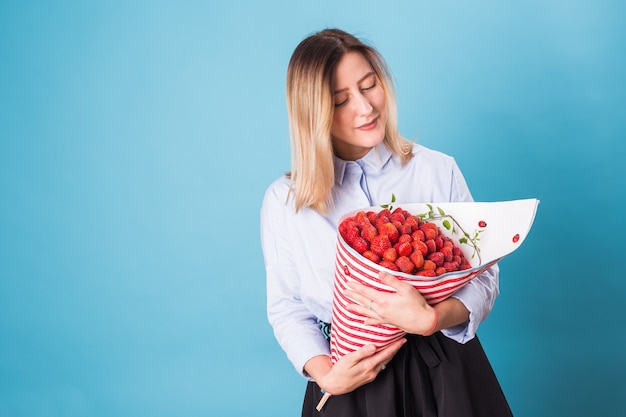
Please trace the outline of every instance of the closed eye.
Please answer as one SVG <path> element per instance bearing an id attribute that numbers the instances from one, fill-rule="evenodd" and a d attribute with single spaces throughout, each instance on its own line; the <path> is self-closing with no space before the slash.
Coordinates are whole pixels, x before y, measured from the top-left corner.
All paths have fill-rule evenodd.
<path id="1" fill-rule="evenodd" d="M 364 87 L 363 86 L 362 91 L 366 91 L 374 88 L 374 86 L 375 88 L 377 84 L 374 80 L 374 83 L 368 87 Z"/>
<path id="2" fill-rule="evenodd" d="M 340 101 L 335 100 L 335 104 L 334 105 L 335 107 L 339 107 L 347 103 L 348 102 L 348 98 L 347 96 L 344 98 L 339 100 L 342 100 Z"/>

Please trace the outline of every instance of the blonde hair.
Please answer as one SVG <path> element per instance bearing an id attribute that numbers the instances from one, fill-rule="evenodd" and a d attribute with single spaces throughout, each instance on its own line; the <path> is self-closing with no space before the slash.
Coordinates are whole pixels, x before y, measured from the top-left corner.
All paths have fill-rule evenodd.
<path id="1" fill-rule="evenodd" d="M 404 164 L 413 157 L 411 143 L 402 137 L 397 131 L 397 113 L 395 92 L 389 70 L 382 56 L 372 47 L 364 43 L 354 36 L 338 29 L 325 29 L 306 38 L 297 46 L 292 55 L 288 66 L 286 91 L 291 143 L 291 192 L 294 196 L 296 211 L 308 207 L 325 214 L 332 204 L 332 190 L 335 181 L 333 151 L 331 132 L 334 108 L 331 84 L 335 67 L 344 55 L 349 52 L 359 52 L 365 57 L 378 77 L 385 92 L 387 115 L 384 142 L 391 152 L 401 157 Z"/>

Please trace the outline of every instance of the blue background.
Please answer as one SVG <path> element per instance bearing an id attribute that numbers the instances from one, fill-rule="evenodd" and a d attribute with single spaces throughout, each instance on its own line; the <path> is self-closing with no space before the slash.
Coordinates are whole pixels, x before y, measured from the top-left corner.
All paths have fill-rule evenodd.
<path id="1" fill-rule="evenodd" d="M 626 92 L 625 79 L 626 6 L 620 1 L 547 0 L 450 2 L 404 1 L 124 1 L 89 2 L 59 1 L 0 1 L 0 416 L 299 416 L 304 385 L 275 342 L 265 316 L 264 272 L 258 233 L 258 213 L 265 186 L 289 168 L 288 131 L 284 98 L 285 70 L 292 50 L 305 35 L 328 26 L 338 26 L 369 40 L 384 54 L 395 76 L 402 134 L 456 157 L 477 200 L 488 201 L 534 197 L 541 200 L 535 224 L 523 246 L 501 263 L 501 297 L 479 333 L 516 416 L 622 416 L 626 381 L 626 360 L 624 248 Z"/>

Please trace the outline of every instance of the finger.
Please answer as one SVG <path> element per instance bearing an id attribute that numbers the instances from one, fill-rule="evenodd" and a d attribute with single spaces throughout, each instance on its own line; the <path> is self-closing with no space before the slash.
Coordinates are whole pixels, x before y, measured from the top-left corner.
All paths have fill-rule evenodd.
<path id="1" fill-rule="evenodd" d="M 364 300 L 368 300 L 374 299 L 374 301 L 379 293 L 380 292 L 376 290 L 360 283 L 355 281 L 350 281 L 346 283 L 347 288 L 346 291 L 346 295 L 349 292 L 353 294 L 356 293 L 361 296 Z"/>
<path id="2" fill-rule="evenodd" d="M 347 310 L 358 315 L 362 316 L 364 325 L 369 326 L 374 325 L 383 324 L 382 317 L 376 312 L 377 304 L 371 300 L 367 300 L 369 301 L 364 306 L 360 304 L 348 304 L 346 307 Z"/>
<path id="3" fill-rule="evenodd" d="M 376 354 L 367 359 L 367 367 L 376 373 L 383 371 L 397 353 L 401 347 L 405 344 L 407 340 L 403 338 L 392 343 L 384 348 L 379 350 Z"/>
<path id="4" fill-rule="evenodd" d="M 361 361 L 366 358 L 370 357 L 376 353 L 376 346 L 372 344 L 367 344 L 356 350 L 342 357 L 342 359 L 353 364 L 355 364 Z"/>
<path id="5" fill-rule="evenodd" d="M 370 298 L 368 298 L 357 292 L 352 290 L 347 289 L 344 291 L 344 295 L 349 298 L 353 300 L 361 306 L 368 308 L 371 301 L 373 300 Z"/>
<path id="6" fill-rule="evenodd" d="M 398 340 L 387 346 L 379 351 L 374 355 L 372 357 L 377 363 L 381 363 L 388 364 L 389 362 L 406 342 L 407 341 L 406 337 Z"/>
<path id="7" fill-rule="evenodd" d="M 372 312 L 370 316 L 363 321 L 364 326 L 375 326 L 379 325 L 386 324 L 380 316 L 374 312 Z"/>
<path id="8" fill-rule="evenodd" d="M 379 274 L 379 278 L 382 283 L 391 287 L 399 292 L 406 289 L 410 285 L 398 279 L 393 275 L 382 270 Z"/>

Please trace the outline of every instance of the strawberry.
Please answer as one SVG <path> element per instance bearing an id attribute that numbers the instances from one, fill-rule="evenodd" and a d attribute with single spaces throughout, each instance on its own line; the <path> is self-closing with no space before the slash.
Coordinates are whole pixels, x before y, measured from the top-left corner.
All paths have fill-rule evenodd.
<path id="1" fill-rule="evenodd" d="M 466 260 L 460 264 L 458 270 L 462 271 L 463 270 L 471 269 L 471 265 Z"/>
<path id="2" fill-rule="evenodd" d="M 425 268 L 425 270 L 421 270 L 416 273 L 417 276 L 431 277 L 435 277 L 436 275 L 435 270 L 433 269 L 426 270 Z"/>
<path id="3" fill-rule="evenodd" d="M 439 233 L 438 227 L 433 223 L 424 223 L 420 226 L 420 230 L 424 233 L 425 237 L 425 239 L 433 239 L 437 237 Z"/>
<path id="4" fill-rule="evenodd" d="M 382 257 L 385 260 L 387 260 L 391 262 L 395 262 L 397 260 L 398 256 L 397 252 L 395 248 L 390 248 L 386 250 L 385 250 Z"/>
<path id="5" fill-rule="evenodd" d="M 422 267 L 424 263 L 424 258 L 421 251 L 418 250 L 413 252 L 409 255 L 409 258 L 413 263 L 417 269 L 423 268 Z"/>
<path id="6" fill-rule="evenodd" d="M 391 216 L 391 220 L 393 221 L 397 221 L 401 223 L 404 223 L 406 219 L 402 211 L 403 210 L 394 210 L 394 211 Z"/>
<path id="7" fill-rule="evenodd" d="M 400 230 L 401 235 L 402 234 L 405 234 L 409 235 L 412 233 L 412 229 L 413 230 L 411 225 L 406 223 L 403 223 Z"/>
<path id="8" fill-rule="evenodd" d="M 339 224 L 338 229 L 339 232 L 346 242 L 347 240 L 346 238 L 348 230 L 353 227 L 356 227 L 356 222 L 351 218 L 346 218 Z"/>
<path id="9" fill-rule="evenodd" d="M 427 260 L 424 261 L 423 268 L 425 270 L 433 270 L 433 271 L 437 268 L 436 264 L 432 261 L 427 259 Z"/>
<path id="10" fill-rule="evenodd" d="M 453 272 L 458 270 L 459 264 L 458 264 L 454 262 L 444 262 L 443 265 L 447 272 Z"/>
<path id="11" fill-rule="evenodd" d="M 443 266 L 444 260 L 444 255 L 440 252 L 436 252 L 429 254 L 427 257 L 427 259 L 435 263 L 436 266 L 439 267 Z"/>
<path id="12" fill-rule="evenodd" d="M 354 220 L 359 227 L 362 228 L 367 224 L 371 224 L 365 212 L 363 211 L 358 211 L 354 216 Z"/>
<path id="13" fill-rule="evenodd" d="M 426 256 L 429 252 L 428 246 L 423 241 L 415 240 L 411 242 L 414 251 L 419 251 L 424 256 Z"/>
<path id="14" fill-rule="evenodd" d="M 428 249 L 428 253 L 433 253 L 437 251 L 436 246 L 434 239 L 429 239 L 425 241 L 425 243 Z"/>
<path id="15" fill-rule="evenodd" d="M 417 240 L 422 241 L 422 242 L 426 240 L 425 237 L 424 232 L 420 230 L 416 230 L 412 232 L 411 236 L 413 240 Z"/>
<path id="16" fill-rule="evenodd" d="M 451 262 L 453 259 L 452 249 L 450 246 L 446 246 L 444 245 L 440 250 L 440 251 L 444 256 L 444 261 L 447 262 Z"/>
<path id="17" fill-rule="evenodd" d="M 378 227 L 378 232 L 379 234 L 383 234 L 388 236 L 392 244 L 398 242 L 400 235 L 399 231 L 398 230 L 394 224 L 393 224 L 389 222 L 383 224 Z"/>
<path id="18" fill-rule="evenodd" d="M 362 254 L 369 249 L 369 245 L 367 241 L 363 238 L 359 236 L 359 237 L 355 238 L 355 239 L 352 246 L 359 254 Z"/>
<path id="19" fill-rule="evenodd" d="M 371 250 L 367 250 L 362 253 L 362 255 L 363 257 L 375 263 L 379 263 L 381 261 L 381 257 L 376 254 L 372 251 Z"/>
<path id="20" fill-rule="evenodd" d="M 370 222 L 376 227 L 377 231 L 381 226 L 382 225 L 389 222 L 389 219 L 387 218 L 381 217 L 377 217 L 374 221 Z"/>
<path id="21" fill-rule="evenodd" d="M 410 242 L 404 242 L 402 243 L 398 243 L 396 247 L 395 247 L 398 253 L 398 255 L 403 256 L 408 256 L 413 252 L 413 248 Z"/>
<path id="22" fill-rule="evenodd" d="M 435 271 L 435 275 L 437 276 L 442 275 L 448 272 L 447 271 L 442 265 L 441 267 L 437 267 Z"/>
<path id="23" fill-rule="evenodd" d="M 389 261 L 383 260 L 380 262 L 380 266 L 384 267 L 393 271 L 399 271 L 399 270 L 395 263 Z"/>
<path id="24" fill-rule="evenodd" d="M 379 256 L 383 256 L 384 252 L 388 249 L 392 247 L 391 241 L 387 235 L 377 235 L 372 238 L 370 245 L 371 250 Z"/>
<path id="25" fill-rule="evenodd" d="M 353 226 L 349 228 L 345 237 L 345 241 L 351 246 L 353 246 L 354 242 L 354 240 L 358 237 L 360 237 L 360 231 L 358 227 L 354 226 Z"/>
<path id="26" fill-rule="evenodd" d="M 419 218 L 418 216 L 410 215 L 406 218 L 406 219 L 404 223 L 405 225 L 409 225 L 414 230 L 418 230 L 420 222 Z"/>
<path id="27" fill-rule="evenodd" d="M 379 210 L 378 217 L 381 218 L 385 218 L 389 221 L 391 217 L 391 212 L 389 209 L 385 208 L 380 211 Z"/>
<path id="28" fill-rule="evenodd" d="M 408 234 L 403 234 L 399 236 L 398 243 L 409 242 L 409 244 L 412 240 L 411 236 Z"/>
<path id="29" fill-rule="evenodd" d="M 366 223 L 362 228 L 361 233 L 361 237 L 362 237 L 369 242 L 371 242 L 374 237 L 378 235 L 377 229 L 370 223 Z"/>
<path id="30" fill-rule="evenodd" d="M 399 270 L 404 273 L 408 274 L 412 273 L 415 267 L 415 266 L 411 260 L 406 256 L 400 256 L 396 261 L 395 263 Z"/>

